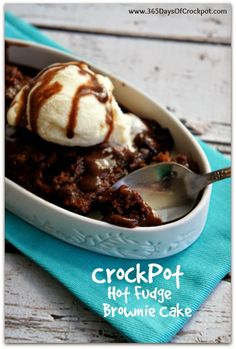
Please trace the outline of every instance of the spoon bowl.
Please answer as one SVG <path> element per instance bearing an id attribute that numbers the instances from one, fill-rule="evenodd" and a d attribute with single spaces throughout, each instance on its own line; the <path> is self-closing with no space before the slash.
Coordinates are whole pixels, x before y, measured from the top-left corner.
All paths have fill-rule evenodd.
<path id="1" fill-rule="evenodd" d="M 218 170 L 207 174 L 201 175 L 195 173 L 189 169 L 182 165 L 174 162 L 162 162 L 164 163 L 153 164 L 133 172 L 123 178 L 113 185 L 113 189 L 117 189 L 122 185 L 126 185 L 140 194 L 143 199 L 161 219 L 163 223 L 174 221 L 188 214 L 193 208 L 195 206 L 201 192 L 206 186 L 216 181 L 231 177 L 231 169 L 229 168 Z"/>

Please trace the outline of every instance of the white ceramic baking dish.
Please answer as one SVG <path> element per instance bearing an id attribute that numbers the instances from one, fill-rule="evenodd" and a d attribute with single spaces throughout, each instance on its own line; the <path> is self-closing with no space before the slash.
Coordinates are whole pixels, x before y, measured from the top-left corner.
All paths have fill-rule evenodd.
<path id="1" fill-rule="evenodd" d="M 48 202 L 36 196 L 10 180 L 6 178 L 6 189 L 5 194 L 6 208 L 21 218 L 47 233 L 76 246 L 103 254 L 125 258 L 140 259 L 163 258 L 177 253 L 188 247 L 200 236 L 206 221 L 211 191 L 211 187 L 206 188 L 197 206 L 185 217 L 175 222 L 160 226 L 144 228 L 140 227 L 132 229 L 117 226 L 101 221 L 73 213 Z M 157 102 L 127 82 L 122 80 L 106 71 L 100 69 L 88 61 L 93 70 L 110 77 L 114 85 L 114 93 L 117 101 L 130 111 L 141 117 L 158 121 L 163 126 L 169 129 L 175 141 L 177 151 L 188 155 L 198 163 L 201 173 L 210 172 L 210 166 L 204 152 L 188 130 L 168 111 Z M 18 40 L 8 40 L 7 52 L 8 58 L 12 63 L 22 64 L 41 69 L 48 65 L 58 62 L 74 61 L 82 58 L 40 45 Z"/>

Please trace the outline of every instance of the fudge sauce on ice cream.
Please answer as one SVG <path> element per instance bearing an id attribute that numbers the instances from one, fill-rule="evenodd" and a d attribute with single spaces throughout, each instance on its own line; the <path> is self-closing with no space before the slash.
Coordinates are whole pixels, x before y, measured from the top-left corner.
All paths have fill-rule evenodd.
<path id="1" fill-rule="evenodd" d="M 105 220 L 111 223 L 127 227 L 160 225 L 162 220 L 155 216 L 150 208 L 142 199 L 139 194 L 126 187 L 122 187 L 115 191 L 111 189 L 112 185 L 123 176 L 134 170 L 148 165 L 153 162 L 176 161 L 188 166 L 187 156 L 181 155 L 174 156 L 170 154 L 174 146 L 172 137 L 168 129 L 162 128 L 157 122 L 142 120 L 133 114 L 125 113 L 117 103 L 112 93 L 113 87 L 111 81 L 107 78 L 92 72 L 84 62 L 70 62 L 52 65 L 35 76 L 27 67 L 6 65 L 6 107 L 8 123 L 6 121 L 6 176 L 35 194 L 55 204 L 79 214 L 88 215 L 95 209 L 101 210 Z"/>

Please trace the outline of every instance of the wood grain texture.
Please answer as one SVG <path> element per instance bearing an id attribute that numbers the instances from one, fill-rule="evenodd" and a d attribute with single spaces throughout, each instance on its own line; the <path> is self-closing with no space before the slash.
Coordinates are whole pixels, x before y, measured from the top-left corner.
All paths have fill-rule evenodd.
<path id="1" fill-rule="evenodd" d="M 226 155 L 230 155 L 231 144 L 231 5 L 214 4 L 214 8 L 227 8 L 228 15 L 180 16 L 128 15 L 128 9 L 153 7 L 153 5 L 85 4 L 7 4 L 4 8 L 42 28 L 43 32 L 82 58 L 119 75 L 149 94 L 181 120 L 191 132 Z M 5 310 L 6 320 L 5 334 L 7 343 L 100 343 L 125 342 L 124 338 L 102 319 L 91 312 L 77 300 L 62 286 L 45 272 L 21 255 L 16 255 L 14 249 L 10 248 L 6 256 Z M 231 339 L 231 293 L 230 278 L 226 277 L 217 288 L 207 301 L 184 328 L 172 341 L 179 343 L 229 343 Z M 206 8 L 210 5 L 187 5 L 192 8 L 197 6 Z M 169 8 L 173 6 L 164 4 L 157 7 Z"/>
<path id="2" fill-rule="evenodd" d="M 118 75 L 144 91 L 154 98 L 180 118 L 199 120 L 206 122 L 211 121 L 227 123 L 231 123 L 231 71 L 230 67 L 231 55 L 231 47 L 196 44 L 174 43 L 141 39 L 122 38 L 88 34 L 66 33 L 53 30 L 43 30 L 43 32 L 76 54 L 80 58 L 91 62 Z"/>
<path id="3" fill-rule="evenodd" d="M 55 28 L 67 30 L 79 31 L 117 35 L 142 36 L 146 38 L 155 38 L 169 40 L 199 41 L 211 43 L 230 43 L 231 39 L 231 6 L 228 4 L 181 4 L 145 4 L 60 4 L 55 5 L 51 4 L 7 4 L 4 9 L 11 11 L 32 23 L 41 27 Z M 213 10 L 226 10 L 228 14 L 206 14 L 202 15 L 180 14 L 167 15 L 147 14 L 129 14 L 130 9 L 143 10 L 148 11 L 148 8 L 153 9 L 159 8 L 169 10 L 182 7 L 191 10 L 199 8 L 205 10 L 210 8 Z"/>
<path id="4" fill-rule="evenodd" d="M 23 256 L 12 254 L 6 254 L 5 271 L 6 275 L 5 286 L 5 343 L 62 343 L 66 344 L 71 343 L 99 343 L 126 342 L 126 340 L 114 329 L 101 318 L 91 312 L 81 303 L 70 294 L 62 285 L 33 263 Z M 231 297 L 231 284 L 223 280 L 206 302 L 183 329 L 177 335 L 172 341 L 176 343 L 229 343 L 231 339 L 231 309 L 230 305 Z"/>
<path id="5" fill-rule="evenodd" d="M 231 153 L 231 124 L 211 121 L 211 122 L 198 121 L 191 119 L 181 119 L 182 123 L 186 126 L 191 133 L 199 138 L 203 141 L 207 143 L 214 148 L 228 157 L 230 157 Z"/>

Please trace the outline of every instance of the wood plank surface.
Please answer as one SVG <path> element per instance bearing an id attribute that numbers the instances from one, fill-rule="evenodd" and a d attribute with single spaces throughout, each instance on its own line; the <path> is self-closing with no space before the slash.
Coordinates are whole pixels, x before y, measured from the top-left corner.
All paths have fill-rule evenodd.
<path id="1" fill-rule="evenodd" d="M 176 43 L 138 39 L 110 37 L 100 35 L 69 33 L 52 30 L 43 30 L 43 32 L 76 54 L 80 58 L 89 61 L 122 77 L 150 95 L 175 114 L 179 118 L 201 120 L 205 122 L 212 121 L 223 123 L 231 123 L 231 71 L 230 67 L 231 53 L 231 48 L 226 46 L 222 47 L 215 45 Z"/>
<path id="2" fill-rule="evenodd" d="M 5 5 L 5 9 L 11 11 L 32 23 L 41 27 L 56 28 L 66 30 L 97 33 L 103 33 L 111 35 L 119 35 L 142 36 L 146 38 L 155 38 L 169 40 L 199 41 L 211 43 L 230 43 L 231 29 L 231 4 L 158 4 L 145 4 L 58 4 L 55 12 L 55 5 L 51 4 L 9 4 Z M 171 15 L 157 14 L 130 14 L 128 10 L 145 10 L 147 13 L 149 8 L 156 12 L 157 7 L 158 9 L 171 10 L 177 8 L 184 8 L 190 10 L 197 9 L 206 10 L 210 8 L 213 10 L 226 10 L 227 14 L 197 14 L 193 15 L 189 14 L 175 14 Z"/>
<path id="3" fill-rule="evenodd" d="M 90 311 L 64 288 L 61 284 L 40 268 L 23 256 L 12 254 L 6 254 L 5 269 L 6 269 L 5 290 L 6 297 L 5 300 L 5 339 L 6 343 L 98 343 L 127 342 L 124 338 L 113 328 L 100 317 Z M 172 341 L 176 343 L 229 343 L 231 339 L 231 319 L 230 315 L 231 309 L 231 287 L 230 283 L 226 281 L 222 281 L 206 302 L 183 329 L 177 335 Z"/>
<path id="4" fill-rule="evenodd" d="M 231 4 L 214 4 L 215 9 L 227 9 L 228 13 L 219 15 L 157 15 L 129 14 L 128 9 L 145 9 L 158 6 L 151 4 L 6 4 L 5 9 L 40 27 L 43 32 L 80 57 L 120 76 L 149 94 L 181 120 L 192 133 L 228 156 L 231 152 L 231 19 Z M 100 343 L 125 342 L 124 338 L 102 319 L 91 312 L 54 279 L 11 247 L 7 247 L 6 259 L 5 307 L 6 323 L 5 335 L 7 343 Z M 184 328 L 172 341 L 178 343 L 229 343 L 231 339 L 231 292 L 230 277 L 226 277 L 219 285 L 207 301 Z M 188 8 L 207 8 L 212 5 L 186 4 Z M 170 9 L 178 5 L 158 4 L 159 8 Z"/>

